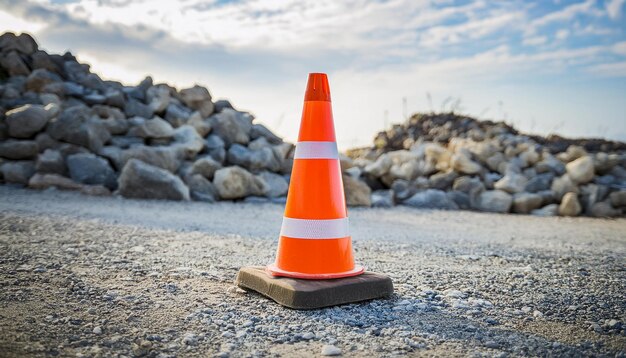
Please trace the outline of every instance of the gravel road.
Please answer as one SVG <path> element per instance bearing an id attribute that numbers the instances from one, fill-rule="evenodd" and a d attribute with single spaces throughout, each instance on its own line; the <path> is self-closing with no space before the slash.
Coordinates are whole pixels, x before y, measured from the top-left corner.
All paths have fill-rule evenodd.
<path id="1" fill-rule="evenodd" d="M 348 357 L 395 356 L 626 356 L 626 219 L 549 218 L 464 212 L 423 211 L 400 207 L 389 209 L 350 209 L 350 214 L 356 257 L 371 270 L 389 274 L 395 282 L 395 295 L 388 299 L 312 311 L 288 310 L 258 295 L 237 289 L 231 284 L 240 265 L 264 265 L 274 258 L 283 207 L 277 204 L 261 204 L 140 201 L 108 197 L 91 197 L 72 192 L 47 191 L 39 192 L 0 186 L 0 356 L 233 356 L 315 356 L 338 353 Z"/>

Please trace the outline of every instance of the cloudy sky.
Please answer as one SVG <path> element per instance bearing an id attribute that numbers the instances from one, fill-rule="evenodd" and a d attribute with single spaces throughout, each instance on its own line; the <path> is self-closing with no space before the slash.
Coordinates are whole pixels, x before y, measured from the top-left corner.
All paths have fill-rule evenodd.
<path id="1" fill-rule="evenodd" d="M 336 1 L 316 0 L 224 1 L 216 0 L 152 1 L 130 0 L 0 0 L 0 31 L 26 31 L 34 34 L 42 47 L 50 52 L 60 53 L 70 50 L 105 78 L 134 84 L 149 74 L 157 81 L 183 87 L 196 83 L 206 85 L 215 98 L 228 98 L 237 108 L 253 112 L 258 120 L 289 139 L 296 140 L 306 79 L 309 72 L 329 73 L 339 145 L 343 148 L 371 143 L 373 136 L 386 125 L 401 121 L 406 113 L 454 108 L 458 111 L 482 118 L 504 120 L 532 133 L 557 133 L 569 136 L 599 136 L 626 141 L 626 6 L 624 0 L 529 1 L 445 0 Z"/>

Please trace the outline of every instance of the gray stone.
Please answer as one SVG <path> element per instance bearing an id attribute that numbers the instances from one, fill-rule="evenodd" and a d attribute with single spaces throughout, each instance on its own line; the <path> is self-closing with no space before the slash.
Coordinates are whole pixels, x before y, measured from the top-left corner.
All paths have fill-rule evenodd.
<path id="1" fill-rule="evenodd" d="M 136 159 L 130 159 L 123 168 L 118 180 L 119 188 L 119 192 L 122 196 L 130 198 L 155 199 L 178 200 L 190 200 L 189 188 L 185 185 L 181 179 L 168 171 L 152 165 L 148 164 Z"/>
<path id="2" fill-rule="evenodd" d="M 91 106 L 104 104 L 106 101 L 106 97 L 103 95 L 96 93 L 93 93 L 86 95 L 82 98 L 84 102 Z"/>
<path id="3" fill-rule="evenodd" d="M 56 74 L 49 71 L 45 69 L 35 69 L 27 78 L 25 84 L 25 89 L 29 91 L 37 92 L 41 92 L 44 87 L 49 84 L 55 82 L 60 82 L 61 78 Z"/>
<path id="4" fill-rule="evenodd" d="M 180 96 L 182 100 L 188 107 L 193 109 L 199 111 L 203 117 L 208 117 L 213 113 L 214 109 L 214 105 L 211 100 L 211 96 L 209 92 L 206 88 L 196 85 L 194 87 L 186 89 L 180 90 Z"/>
<path id="5" fill-rule="evenodd" d="M 537 192 L 550 189 L 554 175 L 551 173 L 547 173 L 539 175 L 533 177 L 527 182 L 525 186 L 524 191 L 532 193 L 537 193 Z"/>
<path id="6" fill-rule="evenodd" d="M 551 189 L 554 193 L 559 202 L 566 193 L 571 192 L 578 193 L 579 189 L 577 185 L 572 181 L 568 174 L 565 174 L 562 176 L 554 179 L 551 186 Z"/>
<path id="7" fill-rule="evenodd" d="M 152 147 L 141 145 L 135 146 L 123 151 L 121 157 L 121 162 L 122 166 L 125 166 L 126 162 L 132 159 L 137 159 L 148 164 L 156 166 L 167 170 L 173 173 L 177 171 L 180 166 L 182 158 L 177 148 L 169 147 Z"/>
<path id="8" fill-rule="evenodd" d="M 456 191 L 460 191 L 468 194 L 473 193 L 477 193 L 485 189 L 484 185 L 480 179 L 476 177 L 462 176 L 454 180 L 452 188 Z"/>
<path id="9" fill-rule="evenodd" d="M 209 156 L 205 156 L 200 158 L 199 158 L 194 162 L 190 168 L 190 174 L 199 174 L 208 179 L 212 181 L 214 174 L 218 169 L 222 168 L 222 165 Z"/>
<path id="10" fill-rule="evenodd" d="M 243 198 L 250 195 L 264 196 L 269 189 L 267 183 L 239 166 L 230 166 L 232 167 L 221 168 L 215 172 L 213 182 L 221 199 L 236 199 Z"/>
<path id="11" fill-rule="evenodd" d="M 402 204 L 417 208 L 431 209 L 435 209 L 454 210 L 459 209 L 456 203 L 445 194 L 447 193 L 441 190 L 431 189 L 427 189 L 427 190 L 419 192 L 415 194 L 409 198 L 403 201 Z"/>
<path id="12" fill-rule="evenodd" d="M 69 190 L 80 190 L 83 186 L 68 178 L 57 174 L 46 174 L 36 173 L 29 179 L 28 185 L 30 188 L 43 190 L 48 188 L 53 187 L 60 189 Z"/>
<path id="13" fill-rule="evenodd" d="M 227 155 L 227 159 L 229 164 L 236 165 L 247 168 L 250 166 L 252 151 L 246 147 L 242 145 L 238 144 L 232 144 L 228 150 Z"/>
<path id="14" fill-rule="evenodd" d="M 2 52 L 15 51 L 26 55 L 30 55 L 38 50 L 38 46 L 36 42 L 29 34 L 25 33 L 21 33 L 20 35 L 16 35 L 11 32 L 6 32 L 0 36 L 0 48 Z"/>
<path id="15" fill-rule="evenodd" d="M 233 106 L 230 102 L 230 101 L 224 99 L 220 99 L 214 103 L 214 111 L 219 113 L 220 112 L 224 109 L 228 108 L 233 109 L 235 108 Z"/>
<path id="16" fill-rule="evenodd" d="M 123 92 L 118 90 L 117 90 L 110 89 L 105 92 L 106 101 L 105 103 L 110 106 L 116 107 L 121 109 L 125 109 L 126 105 L 126 103 Z"/>
<path id="17" fill-rule="evenodd" d="M 128 135 L 131 136 L 145 138 L 154 138 L 158 139 L 167 138 L 172 138 L 175 132 L 172 126 L 166 121 L 158 117 L 153 118 L 145 121 L 141 124 L 133 127 L 128 130 Z"/>
<path id="18" fill-rule="evenodd" d="M 559 160 L 553 156 L 549 154 L 544 153 L 543 159 L 535 165 L 535 170 L 539 173 L 546 173 L 550 172 L 560 176 L 566 172 L 565 165 Z"/>
<path id="19" fill-rule="evenodd" d="M 495 189 L 505 191 L 512 194 L 524 191 L 526 185 L 528 180 L 522 175 L 514 172 L 507 172 L 504 177 L 495 183 L 494 186 Z"/>
<path id="20" fill-rule="evenodd" d="M 78 153 L 67 157 L 66 163 L 69 171 L 70 176 L 74 181 L 85 184 L 102 185 L 112 190 L 116 189 L 117 185 L 117 178 L 115 173 L 107 160 L 90 153 Z"/>
<path id="21" fill-rule="evenodd" d="M 536 194 L 540 195 L 542 198 L 542 206 L 544 206 L 550 204 L 557 203 L 558 201 L 555 193 L 551 190 L 544 190 L 537 193 Z"/>
<path id="22" fill-rule="evenodd" d="M 212 182 L 207 179 L 203 176 L 199 174 L 194 174 L 186 177 L 186 182 L 189 188 L 190 192 L 191 198 L 196 201 L 211 202 L 215 202 L 217 195 L 218 197 L 217 191 L 215 187 Z"/>
<path id="23" fill-rule="evenodd" d="M 594 169 L 596 173 L 606 173 L 610 171 L 614 167 L 619 164 L 619 155 L 615 153 L 606 153 L 600 152 L 595 154 L 593 158 L 594 165 Z"/>
<path id="24" fill-rule="evenodd" d="M 85 107 L 72 107 L 64 110 L 59 117 L 51 120 L 47 128 L 48 132 L 52 138 L 88 148 L 93 152 L 98 152 L 102 147 L 110 138 L 110 133 L 97 117 L 92 118 L 91 111 Z"/>
<path id="25" fill-rule="evenodd" d="M 11 139 L 1 142 L 0 143 L 0 157 L 11 159 L 27 159 L 36 157 L 39 151 L 38 147 L 37 142 L 30 140 L 15 140 Z"/>
<path id="26" fill-rule="evenodd" d="M 267 274 L 264 267 L 242 267 L 236 277 L 235 284 L 242 288 L 256 291 L 284 306 L 295 309 L 314 309 L 386 297 L 390 296 L 393 292 L 393 283 L 388 276 L 372 272 L 366 272 L 357 276 L 327 280 L 310 280 L 281 277 L 274 277 Z"/>
<path id="27" fill-rule="evenodd" d="M 594 165 L 592 157 L 588 155 L 586 155 L 567 163 L 566 168 L 567 172 L 572 181 L 579 184 L 583 184 L 593 180 L 595 174 L 594 169 Z"/>
<path id="28" fill-rule="evenodd" d="M 229 109 L 225 109 L 221 112 L 211 117 L 211 125 L 215 134 L 222 138 L 227 148 L 234 143 L 246 145 L 250 139 L 250 134 L 252 126 L 252 117 L 246 114 Z"/>
<path id="29" fill-rule="evenodd" d="M 59 146 L 59 142 L 53 139 L 48 133 L 44 132 L 38 134 L 35 138 L 35 142 L 37 143 L 38 149 L 39 151 L 43 151 L 47 149 L 54 149 L 58 147 Z"/>
<path id="30" fill-rule="evenodd" d="M 622 211 L 614 208 L 609 201 L 602 201 L 600 202 L 594 203 L 591 207 L 589 211 L 590 215 L 596 217 L 614 217 L 622 215 Z"/>
<path id="31" fill-rule="evenodd" d="M 349 206 L 364 206 L 368 207 L 371 206 L 371 190 L 368 185 L 364 182 L 344 174 L 342 177 L 343 181 L 344 191 L 346 199 L 346 204 Z"/>
<path id="32" fill-rule="evenodd" d="M 483 170 L 480 164 L 470 159 L 468 155 L 467 155 L 462 152 L 459 152 L 452 155 L 450 164 L 453 169 L 458 172 L 464 174 L 475 174 Z"/>
<path id="33" fill-rule="evenodd" d="M 145 143 L 143 138 L 136 137 L 122 136 L 112 136 L 110 141 L 111 145 L 118 147 L 122 149 L 126 149 L 130 147 L 141 145 Z"/>
<path id="34" fill-rule="evenodd" d="M 626 207 L 626 190 L 620 190 L 622 191 L 617 191 L 610 194 L 609 196 L 612 206 L 617 208 Z"/>
<path id="35" fill-rule="evenodd" d="M 516 213 L 528 214 L 532 211 L 541 207 L 543 202 L 543 198 L 540 194 L 532 193 L 515 193 L 513 199 L 513 206 L 512 211 Z"/>
<path id="36" fill-rule="evenodd" d="M 166 109 L 169 104 L 170 100 L 170 91 L 168 87 L 164 85 L 156 85 L 158 86 L 153 86 L 147 89 L 146 94 L 147 99 L 147 103 L 154 113 L 161 113 Z"/>
<path id="37" fill-rule="evenodd" d="M 166 108 L 165 116 L 165 120 L 169 122 L 173 127 L 179 127 L 187 122 L 191 114 L 190 110 L 177 104 L 171 103 Z"/>
<path id="38" fill-rule="evenodd" d="M 205 145 L 205 141 L 191 125 L 182 125 L 174 130 L 174 145 L 178 147 L 183 153 L 185 158 L 190 159 L 194 158 L 198 153 L 204 149 Z"/>
<path id="39" fill-rule="evenodd" d="M 324 345 L 322 346 L 321 355 L 324 356 L 340 356 L 342 353 L 341 349 L 333 345 Z"/>
<path id="40" fill-rule="evenodd" d="M 447 192 L 448 197 L 457 205 L 459 209 L 464 210 L 468 210 L 472 207 L 471 202 L 472 204 L 472 201 L 467 193 L 460 191 L 452 190 L 454 191 Z"/>
<path id="41" fill-rule="evenodd" d="M 263 125 L 258 123 L 252 125 L 250 133 L 250 139 L 264 138 L 270 143 L 274 144 L 278 144 L 282 143 L 282 139 L 276 135 Z"/>
<path id="42" fill-rule="evenodd" d="M 429 180 L 429 184 L 430 188 L 434 189 L 445 190 L 449 189 L 452 185 L 454 181 L 459 175 L 455 172 L 451 170 L 446 172 L 441 172 L 430 176 Z"/>
<path id="43" fill-rule="evenodd" d="M 37 105 L 32 105 L 28 104 L 6 112 L 6 117 L 5 121 L 8 126 L 8 133 L 11 137 L 20 138 L 29 138 L 31 137 L 43 129 L 47 123 L 49 118 L 48 113 L 43 106 Z"/>
<path id="44" fill-rule="evenodd" d="M 278 197 L 285 196 L 287 193 L 289 185 L 286 179 L 281 175 L 265 171 L 263 171 L 258 175 L 268 184 L 268 189 L 266 193 L 267 197 Z"/>
<path id="45" fill-rule="evenodd" d="M 196 111 L 188 118 L 187 124 L 193 127 L 200 136 L 201 137 L 206 137 L 210 132 L 212 128 L 211 125 L 211 120 L 207 118 L 203 118 L 200 113 Z"/>
<path id="46" fill-rule="evenodd" d="M 46 173 L 57 174 L 62 175 L 66 173 L 66 167 L 64 159 L 60 152 L 57 150 L 50 149 L 46 149 L 43 153 L 39 154 L 37 160 L 36 164 L 36 168 L 37 172 L 42 173 Z"/>
<path id="47" fill-rule="evenodd" d="M 30 74 L 30 70 L 21 57 L 16 51 L 12 51 L 7 53 L 0 53 L 0 66 L 3 67 L 10 76 L 27 76 Z"/>
<path id="48" fill-rule="evenodd" d="M 577 216 L 582 212 L 582 208 L 578 199 L 577 193 L 571 192 L 567 192 L 563 197 L 558 209 L 559 215 L 564 216 Z"/>
<path id="49" fill-rule="evenodd" d="M 394 199 L 394 195 L 393 190 L 377 190 L 372 192 L 371 199 L 371 207 L 377 207 L 386 208 L 393 207 L 395 202 Z"/>
<path id="50" fill-rule="evenodd" d="M 35 173 L 35 163 L 32 161 L 13 161 L 3 163 L 0 167 L 0 171 L 2 171 L 2 175 L 5 182 L 10 183 L 20 184 L 27 185 L 29 180 Z"/>
<path id="51" fill-rule="evenodd" d="M 556 216 L 558 213 L 558 207 L 560 207 L 556 204 L 550 204 L 538 209 L 536 209 L 531 211 L 531 215 L 540 216 Z"/>
<path id="52" fill-rule="evenodd" d="M 476 203 L 476 209 L 483 211 L 490 212 L 506 213 L 509 212 L 513 201 L 513 197 L 508 193 L 504 191 L 498 190 L 489 190 L 481 193 L 478 197 Z"/>
<path id="53" fill-rule="evenodd" d="M 133 98 L 129 98 L 125 103 L 124 110 L 127 116 L 128 117 L 132 117 L 136 116 L 144 118 L 151 118 L 154 113 L 151 107 Z"/>

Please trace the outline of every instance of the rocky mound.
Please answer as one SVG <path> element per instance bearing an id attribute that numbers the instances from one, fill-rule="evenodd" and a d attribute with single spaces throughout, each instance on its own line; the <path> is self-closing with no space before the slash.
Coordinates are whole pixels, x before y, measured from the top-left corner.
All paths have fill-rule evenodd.
<path id="1" fill-rule="evenodd" d="M 494 123 L 448 113 L 444 114 L 416 114 L 405 122 L 377 135 L 373 147 L 354 150 L 348 153 L 352 158 L 348 171 L 352 177 L 364 181 L 373 191 L 371 198 L 373 206 L 389 206 L 400 204 L 422 208 L 451 209 L 463 209 L 505 213 L 509 212 L 539 215 L 560 215 L 567 216 L 586 215 L 602 217 L 620 216 L 626 212 L 626 144 L 596 139 L 565 139 L 557 136 L 545 137 L 523 135 L 505 123 Z"/>
<path id="2" fill-rule="evenodd" d="M 150 76 L 136 86 L 125 86 L 117 82 L 103 80 L 85 64 L 79 63 L 72 54 L 56 55 L 40 50 L 34 39 L 26 34 L 6 33 L 0 36 L 0 181 L 41 189 L 52 187 L 81 191 L 95 195 L 110 195 L 113 191 L 125 197 L 208 201 L 254 197 L 281 201 L 287 193 L 293 145 L 285 142 L 261 124 L 254 123 L 252 114 L 235 110 L 227 100 L 213 101 L 209 91 L 200 86 L 179 90 L 166 84 L 154 84 Z"/>
<path id="3" fill-rule="evenodd" d="M 284 201 L 293 159 L 293 145 L 284 141 L 261 124 L 255 123 L 252 114 L 235 110 L 228 100 L 214 101 L 206 88 L 200 86 L 179 90 L 166 84 L 154 84 L 150 76 L 134 87 L 103 80 L 69 53 L 57 55 L 40 50 L 34 39 L 26 34 L 6 33 L 0 36 L 0 182 L 40 189 L 55 188 L 81 191 L 93 195 L 109 195 L 113 193 L 132 198 L 213 201 L 217 200 Z M 343 180 L 348 205 L 377 206 L 407 205 L 422 208 L 453 209 L 557 215 L 619 216 L 626 212 L 626 144 L 596 139 L 567 139 L 556 136 L 544 137 L 523 135 L 509 125 L 449 114 L 416 114 L 407 121 L 377 135 L 373 147 L 350 151 L 348 157 L 342 157 Z"/>

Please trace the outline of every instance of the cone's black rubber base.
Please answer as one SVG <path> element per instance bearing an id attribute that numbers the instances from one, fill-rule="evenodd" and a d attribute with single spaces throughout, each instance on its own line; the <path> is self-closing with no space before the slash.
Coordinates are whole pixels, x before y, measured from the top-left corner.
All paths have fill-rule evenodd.
<path id="1" fill-rule="evenodd" d="M 356 302 L 385 297 L 393 294 L 393 283 L 387 275 L 371 272 L 366 272 L 357 276 L 336 279 L 320 280 L 310 280 L 271 276 L 266 272 L 264 267 L 245 267 L 241 268 L 234 283 L 239 287 L 255 291 L 271 299 L 284 306 L 295 309 L 313 309 Z"/>

